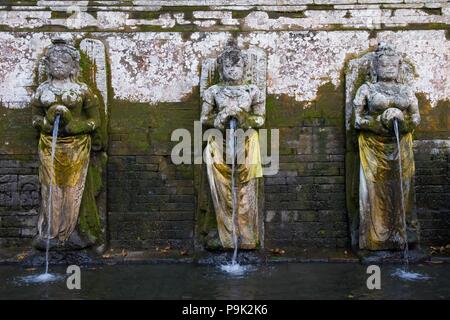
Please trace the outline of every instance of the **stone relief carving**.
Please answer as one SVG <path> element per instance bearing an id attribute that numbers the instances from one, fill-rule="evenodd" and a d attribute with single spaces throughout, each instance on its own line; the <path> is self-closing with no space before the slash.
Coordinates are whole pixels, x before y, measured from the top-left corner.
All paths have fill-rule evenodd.
<path id="1" fill-rule="evenodd" d="M 105 191 L 106 139 L 106 101 L 107 97 L 106 86 L 106 67 L 104 46 L 100 41 L 89 39 L 83 40 L 80 45 L 83 54 L 65 39 L 58 38 L 52 40 L 52 44 L 47 49 L 42 60 L 45 71 L 45 75 L 40 71 L 39 78 L 41 82 L 37 89 L 32 101 L 33 125 L 40 133 L 38 152 L 40 161 L 39 178 L 41 185 L 41 207 L 38 222 L 38 233 L 33 241 L 34 248 L 45 250 L 49 229 L 50 231 L 50 250 L 74 250 L 95 246 L 100 253 L 105 247 L 106 203 Z M 59 114 L 60 121 L 55 148 L 55 158 L 51 160 L 52 150 L 52 133 L 56 118 Z M 83 62 L 83 69 L 80 69 L 80 62 Z M 51 223 L 48 227 L 49 213 Z"/>
<path id="2" fill-rule="evenodd" d="M 205 150 L 207 175 L 213 207 L 207 210 L 215 212 L 216 228 L 203 228 L 202 232 L 206 235 L 206 247 L 213 248 L 234 248 L 232 229 L 236 231 L 238 247 L 244 249 L 254 249 L 259 247 L 262 241 L 261 193 L 261 181 L 262 173 L 260 149 L 257 130 L 253 130 L 245 144 L 245 151 L 247 156 L 251 161 L 237 165 L 235 173 L 236 177 L 236 204 L 233 206 L 232 182 L 232 167 L 222 159 L 222 152 L 230 142 L 228 137 L 223 145 L 213 137 L 209 138 Z M 264 52 L 257 49 L 249 49 L 244 53 L 239 49 L 234 41 L 230 40 L 221 55 L 216 59 L 209 59 L 203 62 L 200 87 L 202 101 L 201 122 L 206 127 L 220 129 L 225 134 L 225 129 L 229 128 L 232 121 L 236 121 L 237 127 L 245 130 L 250 128 L 257 129 L 265 124 L 266 59 Z M 233 221 L 233 207 L 235 205 L 236 215 Z M 202 221 L 208 220 L 212 221 L 211 217 L 203 217 Z"/>
<path id="3" fill-rule="evenodd" d="M 414 207 L 414 163 L 412 131 L 421 123 L 417 99 L 411 85 L 414 76 L 412 64 L 387 44 L 380 43 L 376 51 L 368 53 L 357 59 L 352 60 L 349 64 L 346 76 L 346 118 L 347 142 L 346 166 L 347 170 L 347 204 L 349 215 L 352 243 L 353 248 L 372 250 L 397 250 L 405 248 L 407 242 L 411 244 L 418 244 L 418 223 Z M 394 127 L 397 120 L 398 125 L 400 150 L 398 150 Z"/>

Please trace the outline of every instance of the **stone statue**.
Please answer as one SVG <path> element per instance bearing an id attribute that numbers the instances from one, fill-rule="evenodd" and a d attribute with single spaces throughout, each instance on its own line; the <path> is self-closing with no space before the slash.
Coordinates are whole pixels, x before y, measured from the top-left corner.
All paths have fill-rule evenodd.
<path id="1" fill-rule="evenodd" d="M 243 145 L 247 159 L 236 165 L 236 207 L 235 221 L 233 221 L 232 206 L 231 177 L 231 166 L 229 162 L 225 162 L 221 152 L 230 144 L 229 135 L 224 143 L 217 140 L 213 137 L 209 137 L 205 151 L 208 180 L 217 223 L 218 234 L 223 248 L 234 248 L 232 231 L 234 227 L 237 236 L 239 249 L 256 249 L 260 244 L 261 239 L 259 193 L 259 185 L 262 175 L 261 159 L 258 132 L 253 129 Z M 255 76 L 249 67 L 249 56 L 243 53 L 237 46 L 235 42 L 231 39 L 223 52 L 217 59 L 216 64 L 220 77 L 219 82 L 207 88 L 202 87 L 202 100 L 201 121 L 204 126 L 221 130 L 225 135 L 225 129 L 229 128 L 231 119 L 237 120 L 237 127 L 244 130 L 261 128 L 265 122 L 265 84 L 262 89 L 254 82 Z M 211 71 L 205 66 L 203 72 L 211 76 Z M 245 82 L 246 77 L 250 79 L 251 84 Z M 265 81 L 265 73 L 264 79 L 259 82 Z"/>
<path id="2" fill-rule="evenodd" d="M 48 235 L 50 239 L 50 249 L 70 250 L 81 249 L 94 245 L 100 249 L 104 244 L 104 230 L 95 197 L 99 183 L 94 182 L 102 180 L 95 166 L 99 159 L 92 159 L 91 153 L 102 148 L 99 135 L 105 115 L 100 111 L 103 104 L 102 97 L 95 93 L 94 89 L 79 80 L 80 64 L 80 52 L 66 40 L 59 38 L 52 40 L 52 45 L 48 47 L 43 60 L 47 79 L 38 86 L 32 102 L 32 124 L 40 133 L 38 151 L 40 161 L 39 178 L 41 185 L 41 208 L 38 223 L 38 233 L 32 242 L 35 248 L 45 251 Z M 52 168 L 52 132 L 57 114 L 60 119 L 54 159 Z M 51 216 L 49 229 L 49 211 Z"/>
<path id="3" fill-rule="evenodd" d="M 347 75 L 347 102 L 353 110 L 353 117 L 349 118 L 351 111 L 347 110 L 347 129 L 354 125 L 359 153 L 359 167 L 354 161 L 351 175 L 359 177 L 359 227 L 355 222 L 355 217 L 350 219 L 353 223 L 352 244 L 359 243 L 359 249 L 372 250 L 400 250 L 405 248 L 407 241 L 411 246 L 418 243 L 418 224 L 414 207 L 414 186 L 413 182 L 415 169 L 413 150 L 413 132 L 420 122 L 420 117 L 417 98 L 409 83 L 412 73 L 412 66 L 388 45 L 381 43 L 375 52 L 367 54 L 361 58 L 353 61 L 350 65 L 350 71 Z M 351 88 L 362 73 L 368 76 L 367 81 L 358 87 Z M 398 150 L 396 136 L 394 130 L 394 121 L 397 121 L 400 133 L 400 150 Z M 353 100 L 351 100 L 353 89 L 357 90 Z"/>

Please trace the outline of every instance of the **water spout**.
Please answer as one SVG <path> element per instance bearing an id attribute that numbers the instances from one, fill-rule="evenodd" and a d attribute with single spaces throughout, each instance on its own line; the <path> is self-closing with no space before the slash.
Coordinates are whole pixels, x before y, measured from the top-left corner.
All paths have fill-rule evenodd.
<path id="1" fill-rule="evenodd" d="M 423 275 L 419 273 L 413 272 L 409 270 L 409 248 L 407 234 L 406 218 L 406 214 L 404 204 L 403 178 L 403 173 L 401 152 L 400 139 L 400 135 L 399 131 L 398 120 L 395 118 L 393 122 L 397 145 L 398 158 L 399 164 L 399 183 L 401 210 L 404 228 L 403 230 L 405 243 L 403 256 L 404 260 L 404 264 L 403 269 L 397 269 L 392 275 L 406 281 L 414 281 L 427 280 L 431 278 L 426 275 Z"/>
<path id="2" fill-rule="evenodd" d="M 232 260 L 232 265 L 235 265 L 237 261 L 238 243 L 236 228 L 236 216 L 237 198 L 237 194 L 235 176 L 236 149 L 236 136 L 237 120 L 233 118 L 230 121 L 230 151 L 232 158 L 231 181 L 232 205 L 232 233 L 234 250 Z"/>
<path id="3" fill-rule="evenodd" d="M 49 255 L 51 234 L 52 212 L 52 198 L 54 178 L 54 162 L 56 150 L 56 144 L 58 136 L 59 127 L 60 119 L 59 113 L 55 118 L 52 134 L 52 142 L 51 155 L 50 166 L 51 170 L 50 175 L 50 180 L 48 198 L 48 205 L 47 210 L 48 214 L 47 219 L 47 237 L 46 242 L 45 265 L 45 272 L 42 274 L 26 276 L 20 278 L 20 281 L 24 283 L 40 283 L 57 281 L 63 278 L 61 275 L 51 274 L 49 272 Z"/>
<path id="4" fill-rule="evenodd" d="M 398 158 L 399 166 L 399 185 L 400 193 L 401 213 L 403 221 L 404 228 L 403 233 L 404 231 L 404 238 L 405 244 L 404 249 L 404 253 L 405 271 L 408 271 L 409 267 L 409 249 L 407 235 L 406 218 L 406 214 L 404 204 L 403 180 L 401 149 L 400 144 L 400 136 L 398 124 L 398 121 L 395 117 L 393 122 L 397 145 Z"/>
<path id="5" fill-rule="evenodd" d="M 51 161 L 50 166 L 52 170 L 50 174 L 51 175 L 49 187 L 48 202 L 48 206 L 47 210 L 48 212 L 47 225 L 48 223 L 47 229 L 46 252 L 46 258 L 45 275 L 48 275 L 49 263 L 49 253 L 51 233 L 52 213 L 52 197 L 54 173 L 54 161 L 56 149 L 56 145 L 58 134 L 60 118 L 60 115 L 58 114 L 55 119 L 53 128 L 52 137 Z"/>

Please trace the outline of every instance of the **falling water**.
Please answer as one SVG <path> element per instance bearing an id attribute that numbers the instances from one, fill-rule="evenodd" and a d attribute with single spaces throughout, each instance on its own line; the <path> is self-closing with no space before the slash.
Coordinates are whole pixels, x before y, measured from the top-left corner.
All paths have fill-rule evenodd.
<path id="1" fill-rule="evenodd" d="M 235 173 L 236 156 L 237 154 L 236 149 L 237 141 L 236 132 L 237 124 L 237 120 L 233 118 L 230 121 L 230 131 L 229 148 L 232 159 L 231 178 L 232 209 L 232 237 L 234 249 L 232 260 L 231 264 L 223 265 L 221 267 L 222 270 L 233 274 L 242 274 L 245 270 L 245 268 L 237 263 L 238 245 L 236 226 L 237 192 Z"/>
<path id="2" fill-rule="evenodd" d="M 59 127 L 60 115 L 58 114 L 55 119 L 53 128 L 52 137 L 51 160 L 50 167 L 52 171 L 50 181 L 48 199 L 48 209 L 47 230 L 46 253 L 46 261 L 45 274 L 48 274 L 49 260 L 49 251 L 51 234 L 52 204 L 53 183 L 54 169 L 54 161 L 56 149 L 56 145 Z"/>
<path id="3" fill-rule="evenodd" d="M 58 134 L 60 118 L 59 113 L 55 118 L 52 135 L 52 139 L 51 158 L 50 167 L 52 171 L 49 176 L 51 176 L 50 181 L 48 197 L 48 205 L 47 212 L 48 210 L 47 227 L 46 252 L 45 257 L 45 273 L 38 275 L 25 276 L 20 279 L 22 282 L 29 283 L 35 283 L 55 281 L 60 279 L 63 277 L 61 276 L 49 273 L 49 253 L 51 233 L 52 209 L 52 197 L 53 187 L 54 165 L 54 161 L 56 149 L 56 145 Z"/>
<path id="4" fill-rule="evenodd" d="M 232 235 L 233 241 L 234 251 L 232 259 L 232 265 L 236 264 L 237 256 L 238 245 L 236 229 L 236 213 L 237 197 L 236 190 L 235 173 L 236 151 L 236 133 L 235 135 L 237 124 L 236 119 L 232 118 L 230 122 L 230 151 L 232 158 L 231 184 L 232 202 Z"/>
<path id="5" fill-rule="evenodd" d="M 403 221 L 404 229 L 404 239 L 405 243 L 404 252 L 405 270 L 408 271 L 409 267 L 409 249 L 407 235 L 406 220 L 406 216 L 404 204 L 403 180 L 402 165 L 402 161 L 400 143 L 400 137 L 397 119 L 394 119 L 394 129 L 396 138 L 397 146 L 398 157 L 399 167 L 399 181 L 400 195 L 401 211 Z"/>
<path id="6" fill-rule="evenodd" d="M 402 167 L 402 162 L 400 142 L 400 137 L 397 119 L 394 119 L 394 130 L 396 138 L 399 166 L 399 177 L 400 193 L 400 197 L 402 216 L 404 228 L 404 238 L 405 242 L 404 253 L 404 265 L 403 269 L 397 269 L 392 275 L 400 278 L 404 280 L 412 281 L 419 280 L 426 280 L 430 278 L 426 275 L 423 275 L 419 273 L 409 271 L 409 249 L 407 235 L 406 218 L 406 214 L 404 204 L 403 180 Z"/>

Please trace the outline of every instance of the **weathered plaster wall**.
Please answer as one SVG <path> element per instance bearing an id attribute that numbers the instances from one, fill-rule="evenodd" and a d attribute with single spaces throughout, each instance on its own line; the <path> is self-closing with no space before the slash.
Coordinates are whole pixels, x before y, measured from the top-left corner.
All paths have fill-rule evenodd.
<path id="1" fill-rule="evenodd" d="M 39 197 L 37 177 L 36 134 L 31 125 L 29 102 L 36 83 L 35 71 L 40 54 L 54 32 L 69 32 L 75 40 L 90 37 L 102 40 L 106 46 L 109 65 L 109 130 L 108 203 L 110 240 L 113 247 L 154 248 L 168 243 L 174 247 L 193 247 L 198 179 L 194 173 L 198 169 L 191 165 L 175 166 L 170 161 L 170 133 L 179 127 L 193 131 L 193 121 L 199 119 L 200 103 L 198 87 L 202 59 L 216 56 L 230 36 L 235 36 L 242 47 L 255 46 L 264 49 L 268 55 L 267 104 L 267 128 L 280 128 L 280 173 L 265 179 L 265 238 L 267 247 L 312 246 L 345 247 L 348 243 L 345 192 L 344 70 L 346 61 L 370 48 L 379 41 L 389 41 L 414 62 L 418 78 L 414 85 L 418 92 L 423 122 L 416 133 L 417 199 L 423 242 L 427 244 L 443 244 L 450 240 L 450 163 L 449 111 L 450 103 L 450 9 L 448 1 L 389 0 L 243 1 L 22 1 L 0 6 L 0 44 L 3 50 L 0 66 L 0 245 L 25 244 L 34 233 Z"/>

